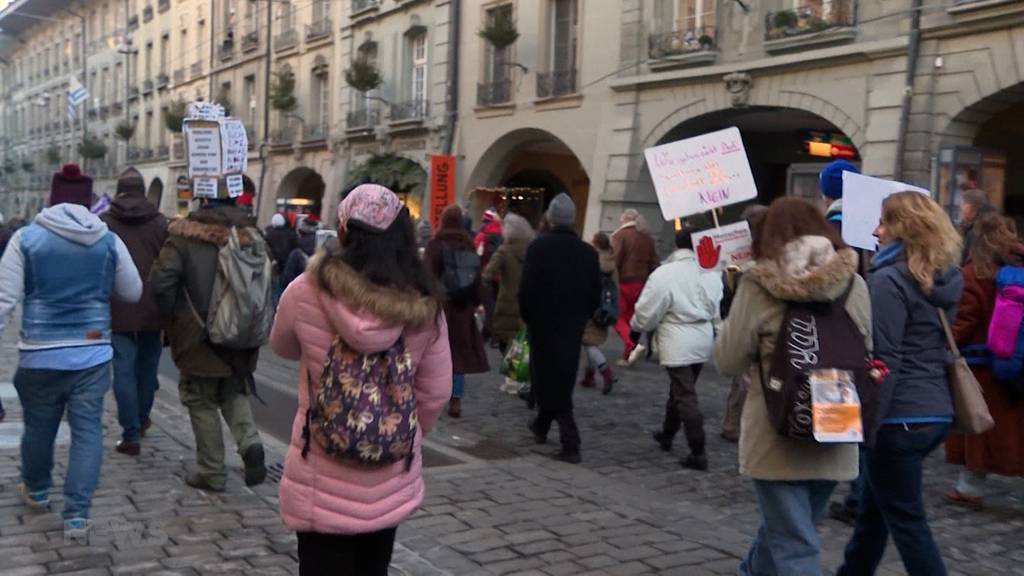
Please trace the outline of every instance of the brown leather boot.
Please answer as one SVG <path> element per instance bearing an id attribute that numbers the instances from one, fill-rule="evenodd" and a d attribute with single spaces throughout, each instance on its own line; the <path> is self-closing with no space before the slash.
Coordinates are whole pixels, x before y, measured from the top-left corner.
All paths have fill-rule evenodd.
<path id="1" fill-rule="evenodd" d="M 604 385 L 602 391 L 603 396 L 611 393 L 614 385 L 618 382 L 618 378 L 614 374 L 610 367 L 606 365 L 601 371 L 601 374 L 604 381 Z"/>
<path id="2" fill-rule="evenodd" d="M 583 380 L 578 384 L 582 387 L 587 388 L 594 388 L 596 384 L 595 379 L 595 370 L 591 368 L 587 368 L 584 375 Z"/>
<path id="3" fill-rule="evenodd" d="M 462 413 L 461 406 L 461 398 L 451 398 L 449 403 L 448 412 L 449 416 L 453 418 L 460 418 Z"/>

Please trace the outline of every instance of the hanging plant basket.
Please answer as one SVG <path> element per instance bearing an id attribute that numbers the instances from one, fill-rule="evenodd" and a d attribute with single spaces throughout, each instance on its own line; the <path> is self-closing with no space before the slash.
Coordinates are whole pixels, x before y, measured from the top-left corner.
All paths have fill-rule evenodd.
<path id="1" fill-rule="evenodd" d="M 167 129 L 174 133 L 181 133 L 186 112 L 186 105 L 183 100 L 179 99 L 171 102 L 163 111 L 163 117 Z M 134 133 L 134 125 L 130 126 L 132 135 Z M 131 139 L 131 135 L 123 140 Z M 117 129 L 120 130 L 121 126 L 120 124 Z"/>
<path id="2" fill-rule="evenodd" d="M 787 29 L 795 27 L 798 23 L 798 17 L 795 11 L 789 10 L 782 10 L 774 14 L 774 27 L 781 29 Z"/>
<path id="3" fill-rule="evenodd" d="M 483 38 L 487 41 L 497 50 L 501 50 L 515 43 L 519 36 L 516 23 L 512 17 L 511 11 L 507 10 L 500 10 L 495 13 L 493 20 L 485 27 L 478 32 L 479 36 Z"/>
<path id="4" fill-rule="evenodd" d="M 61 159 L 59 149 L 56 145 L 52 145 L 47 148 L 46 155 L 47 160 L 49 164 L 59 164 Z"/>
<path id="5" fill-rule="evenodd" d="M 295 75 L 289 70 L 288 70 L 273 73 L 274 78 L 270 90 L 270 104 L 273 109 L 284 112 L 289 112 L 295 110 L 298 104 L 297 100 L 294 94 L 295 84 Z"/>
<path id="6" fill-rule="evenodd" d="M 383 81 L 381 74 L 374 63 L 369 59 L 365 57 L 357 57 L 352 63 L 349 69 L 345 70 L 345 79 L 347 84 L 358 92 L 364 93 L 372 91 L 381 85 Z"/>
<path id="7" fill-rule="evenodd" d="M 136 128 L 134 124 L 128 121 L 122 121 L 115 126 L 115 135 L 121 140 L 127 142 L 133 137 Z"/>
<path id="8" fill-rule="evenodd" d="M 80 154 L 87 159 L 99 159 L 105 157 L 107 153 L 107 146 L 100 140 L 88 134 L 79 145 L 78 148 Z"/>

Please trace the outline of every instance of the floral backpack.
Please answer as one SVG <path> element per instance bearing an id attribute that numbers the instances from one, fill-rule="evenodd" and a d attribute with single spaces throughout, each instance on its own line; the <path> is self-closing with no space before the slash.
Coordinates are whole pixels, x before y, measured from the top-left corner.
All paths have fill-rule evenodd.
<path id="1" fill-rule="evenodd" d="M 318 386 L 314 389 L 312 375 L 307 373 L 309 405 L 303 430 L 304 446 L 302 452 L 303 459 L 308 455 L 311 438 L 333 457 L 372 466 L 382 466 L 405 460 L 407 471 L 411 466 L 414 453 L 413 448 L 418 425 L 413 371 L 410 357 L 401 338 L 386 351 L 370 354 L 362 354 L 351 349 L 341 337 L 336 337 L 329 351 Z"/>

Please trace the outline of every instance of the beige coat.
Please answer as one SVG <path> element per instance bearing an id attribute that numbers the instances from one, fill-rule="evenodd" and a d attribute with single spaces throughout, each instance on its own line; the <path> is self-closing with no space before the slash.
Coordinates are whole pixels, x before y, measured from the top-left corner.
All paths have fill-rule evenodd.
<path id="1" fill-rule="evenodd" d="M 584 346 L 603 346 L 607 340 L 609 327 L 599 326 L 592 321 L 587 323 L 584 331 L 583 342 Z M 617 286 L 618 284 L 618 277 L 615 258 L 611 250 L 597 250 L 601 272 L 605 274 L 612 274 Z"/>
<path id="2" fill-rule="evenodd" d="M 853 276 L 854 285 L 847 301 L 846 310 L 864 335 L 866 345 L 871 349 L 871 306 L 866 282 L 855 274 L 858 255 L 850 248 L 837 253 L 825 237 L 807 236 L 790 242 L 780 260 L 760 262 L 743 276 L 730 313 L 715 343 L 715 358 L 720 374 L 729 377 L 741 376 L 754 363 L 759 351 L 764 373 L 769 370 L 780 328 L 786 309 L 786 301 L 822 302 L 833 301 L 842 295 Z M 853 444 L 823 444 L 786 438 L 777 433 L 770 423 L 761 385 L 760 371 L 755 369 L 743 410 L 739 451 L 740 473 L 756 479 L 781 481 L 816 480 L 846 481 L 858 475 L 858 447 Z"/>

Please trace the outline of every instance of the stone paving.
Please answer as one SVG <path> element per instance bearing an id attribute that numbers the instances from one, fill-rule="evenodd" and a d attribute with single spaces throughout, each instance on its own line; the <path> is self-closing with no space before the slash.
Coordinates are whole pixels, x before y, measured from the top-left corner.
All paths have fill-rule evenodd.
<path id="1" fill-rule="evenodd" d="M 610 575 L 653 574 L 690 575 L 733 574 L 758 524 L 750 483 L 736 474 L 736 447 L 718 438 L 717 430 L 727 386 L 709 370 L 699 383 L 710 443 L 711 471 L 704 473 L 682 470 L 677 463 L 685 448 L 668 455 L 657 450 L 649 434 L 659 423 L 668 381 L 658 366 L 647 364 L 622 374 L 624 380 L 608 398 L 588 389 L 577 392 L 577 411 L 583 438 L 583 465 L 571 466 L 550 459 L 557 446 L 555 430 L 547 446 L 535 446 L 525 426 L 530 416 L 521 401 L 499 392 L 497 375 L 470 376 L 462 420 L 443 419 L 428 441 L 430 448 L 449 457 L 427 472 L 428 497 L 421 511 L 400 528 L 392 575 Z M 243 486 L 237 456 L 228 461 L 233 469 L 227 493 L 213 496 L 187 488 L 180 478 L 192 453 L 191 434 L 185 413 L 165 387 L 155 408 L 154 425 L 139 458 L 122 457 L 111 450 L 118 433 L 111 398 L 107 400 L 105 465 L 93 509 L 94 528 L 87 546 L 63 541 L 59 488 L 55 490 L 53 513 L 29 513 L 13 493 L 18 479 L 18 449 L 0 443 L 0 576 L 154 574 L 191 576 L 213 574 L 277 575 L 297 573 L 294 536 L 281 526 L 276 510 L 276 485 L 271 482 L 252 491 Z M 926 491 L 933 525 L 953 575 L 1024 574 L 1024 491 L 1019 480 L 992 479 L 989 509 L 978 514 L 944 505 L 940 497 L 957 473 L 936 455 L 928 463 Z M 827 574 L 838 565 L 850 528 L 828 520 L 821 527 Z M 0 382 L 9 382 L 15 365 L 13 329 L 0 340 Z M 903 574 L 898 557 L 891 548 L 880 574 Z M 68 448 L 59 447 L 54 481 L 60 486 Z M 11 424 L 21 420 L 17 402 L 4 397 Z M 269 441 L 271 463 L 280 462 L 280 447 Z"/>

